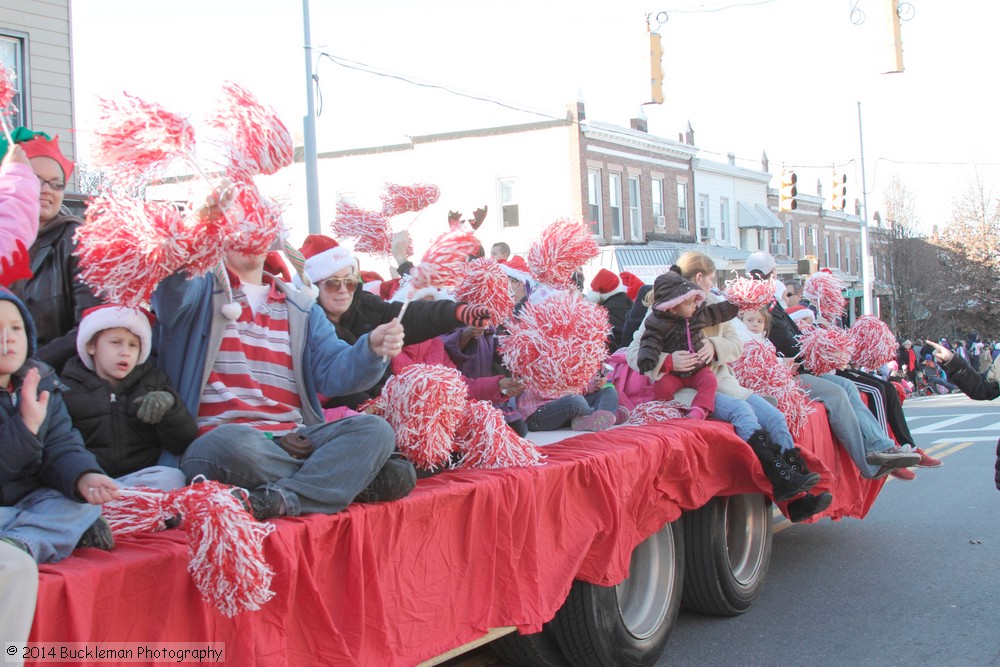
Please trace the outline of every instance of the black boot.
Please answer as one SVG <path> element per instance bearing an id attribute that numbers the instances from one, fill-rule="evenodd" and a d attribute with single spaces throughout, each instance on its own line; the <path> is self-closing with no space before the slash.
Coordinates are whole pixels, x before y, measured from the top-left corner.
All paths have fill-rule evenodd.
<path id="1" fill-rule="evenodd" d="M 808 476 L 813 475 L 807 467 L 804 459 L 801 455 L 801 450 L 797 447 L 793 447 L 783 451 L 782 455 L 786 462 L 800 473 L 803 475 Z M 818 482 L 820 476 L 816 475 L 817 480 Z"/>
<path id="2" fill-rule="evenodd" d="M 802 521 L 827 509 L 832 502 L 833 496 L 828 492 L 824 492 L 818 495 L 808 494 L 801 498 L 790 502 L 787 507 L 789 520 L 794 523 Z"/>
<path id="3" fill-rule="evenodd" d="M 753 433 L 749 439 L 748 443 L 760 461 L 765 474 L 772 484 L 775 502 L 782 502 L 810 489 L 819 481 L 819 475 L 813 473 L 803 474 L 797 469 L 788 463 L 782 454 L 780 447 L 772 442 L 767 432 L 762 429 Z"/>

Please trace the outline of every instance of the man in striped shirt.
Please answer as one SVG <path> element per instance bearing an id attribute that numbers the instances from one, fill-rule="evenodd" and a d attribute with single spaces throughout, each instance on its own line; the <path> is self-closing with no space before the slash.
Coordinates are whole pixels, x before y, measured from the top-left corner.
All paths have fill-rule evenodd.
<path id="1" fill-rule="evenodd" d="M 232 293 L 212 274 L 192 279 L 178 273 L 160 283 L 152 299 L 158 322 L 158 364 L 167 374 L 197 421 L 200 436 L 189 446 L 180 464 L 189 482 L 198 475 L 248 489 L 250 510 L 259 519 L 313 512 L 335 513 L 354 501 L 392 500 L 405 496 L 415 486 L 415 470 L 407 460 L 391 457 L 395 447 L 394 432 L 382 418 L 365 414 L 325 424 L 317 394 L 332 396 L 366 390 L 382 378 L 388 359 L 398 355 L 403 343 L 403 327 L 395 320 L 375 328 L 352 345 L 341 340 L 319 306 L 312 299 L 263 270 L 265 255 L 228 254 L 225 261 Z M 304 453 L 281 445 L 283 436 L 304 436 L 312 452 Z"/>

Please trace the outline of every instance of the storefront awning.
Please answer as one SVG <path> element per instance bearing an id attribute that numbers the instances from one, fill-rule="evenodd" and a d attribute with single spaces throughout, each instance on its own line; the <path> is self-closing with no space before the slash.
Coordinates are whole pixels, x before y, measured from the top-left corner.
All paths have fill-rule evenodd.
<path id="1" fill-rule="evenodd" d="M 737 226 L 741 229 L 755 228 L 764 229 L 782 229 L 783 225 L 780 220 L 769 209 L 759 204 L 753 204 L 742 202 L 737 202 Z"/>

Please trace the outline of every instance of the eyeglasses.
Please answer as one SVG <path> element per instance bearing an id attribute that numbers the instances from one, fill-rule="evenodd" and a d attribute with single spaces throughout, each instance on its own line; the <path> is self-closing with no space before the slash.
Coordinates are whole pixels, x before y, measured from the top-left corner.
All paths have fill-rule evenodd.
<path id="1" fill-rule="evenodd" d="M 323 288 L 326 292 L 333 293 L 339 292 L 342 286 L 350 293 L 354 292 L 360 280 L 354 277 L 350 277 L 345 279 L 333 278 L 325 280 L 320 283 Z"/>
<path id="2" fill-rule="evenodd" d="M 51 190 L 56 191 L 64 191 L 66 187 L 66 183 L 59 179 L 54 179 L 48 180 L 38 177 L 40 185 L 48 185 Z"/>
<path id="3" fill-rule="evenodd" d="M 786 298 L 790 298 L 795 296 L 799 293 L 798 292 L 790 291 L 788 292 L 786 292 Z"/>

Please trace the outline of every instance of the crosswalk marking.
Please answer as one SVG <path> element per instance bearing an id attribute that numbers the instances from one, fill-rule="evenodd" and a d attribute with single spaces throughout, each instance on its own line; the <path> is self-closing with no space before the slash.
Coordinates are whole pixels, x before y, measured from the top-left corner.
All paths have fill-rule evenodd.
<path id="1" fill-rule="evenodd" d="M 919 427 L 915 429 L 911 429 L 911 433 L 915 435 L 940 431 L 947 427 L 957 423 L 980 417 L 982 415 L 960 415 L 951 418 L 938 421 L 926 426 Z M 978 429 L 967 429 L 970 430 L 980 430 Z"/>

